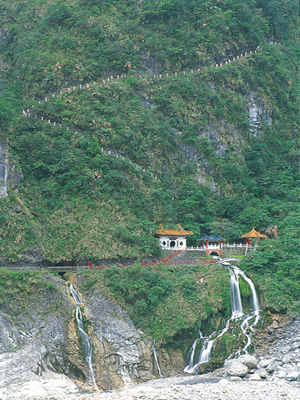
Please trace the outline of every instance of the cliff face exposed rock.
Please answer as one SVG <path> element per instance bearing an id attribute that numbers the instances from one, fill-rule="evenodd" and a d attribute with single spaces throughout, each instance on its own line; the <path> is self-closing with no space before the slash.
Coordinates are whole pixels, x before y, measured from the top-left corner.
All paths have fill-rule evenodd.
<path id="1" fill-rule="evenodd" d="M 143 382 L 159 376 L 158 370 L 154 360 L 152 348 L 152 339 L 140 331 L 135 328 L 128 314 L 117 305 L 108 300 L 99 292 L 92 295 L 86 302 L 84 309 L 86 318 L 90 322 L 91 326 L 89 333 L 94 345 L 94 362 L 96 370 L 96 379 L 102 389 L 111 389 L 121 387 L 127 384 Z M 158 346 L 157 350 L 161 369 L 163 374 L 167 376 L 171 376 L 182 370 L 184 366 L 184 359 L 182 354 L 178 354 L 171 351 L 169 354 Z"/>
<path id="2" fill-rule="evenodd" d="M 0 139 L 0 198 L 7 197 L 9 188 L 16 189 L 22 178 L 21 173 L 16 170 L 14 165 L 10 164 L 9 159 L 9 151 L 8 144 L 6 140 Z"/>
<path id="3" fill-rule="evenodd" d="M 34 388 L 36 394 L 47 395 L 54 393 L 72 393 L 91 388 L 88 383 L 89 371 L 88 367 L 84 362 L 83 350 L 75 318 L 75 305 L 68 293 L 65 281 L 48 273 L 45 277 L 50 287 L 31 294 L 19 292 L 13 297 L 8 296 L 6 301 L 1 303 L 0 321 L 0 396 L 5 396 L 17 391 L 25 396 Z M 127 384 L 142 382 L 159 376 L 152 350 L 152 340 L 135 328 L 128 314 L 103 296 L 99 291 L 85 301 L 82 310 L 86 324 L 86 329 L 93 344 L 93 364 L 97 385 L 102 389 L 109 390 L 122 387 Z M 165 351 L 157 345 L 157 351 L 163 376 L 173 376 L 184 368 L 184 355 Z"/>
<path id="4" fill-rule="evenodd" d="M 259 135 L 261 128 L 263 123 L 267 125 L 272 125 L 272 121 L 271 114 L 270 110 L 268 109 L 266 105 L 256 93 L 251 92 L 249 98 L 249 105 L 248 103 L 249 110 L 249 118 L 250 130 L 254 137 Z"/>
<path id="5" fill-rule="evenodd" d="M 14 297 L 8 296 L 6 301 L 1 304 L 0 321 L 0 394 L 4 395 L 16 392 L 29 393 L 30 381 L 37 391 L 43 394 L 48 392 L 47 387 L 66 389 L 76 391 L 77 387 L 66 375 L 79 378 L 84 375 L 72 364 L 65 350 L 67 346 L 67 322 L 71 317 L 70 301 L 67 296 L 65 288 L 60 279 L 48 275 L 44 278 L 51 282 L 51 289 L 45 289 L 39 292 L 30 294 L 19 291 Z M 64 373 L 63 377 L 57 373 Z"/>

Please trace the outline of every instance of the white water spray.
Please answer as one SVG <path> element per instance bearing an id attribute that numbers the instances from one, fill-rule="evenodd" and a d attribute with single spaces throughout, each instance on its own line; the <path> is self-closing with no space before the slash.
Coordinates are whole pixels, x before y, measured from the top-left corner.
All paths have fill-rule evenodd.
<path id="1" fill-rule="evenodd" d="M 194 342 L 188 354 L 189 364 L 184 368 L 184 372 L 188 372 L 193 368 L 194 364 L 194 357 L 197 344 L 199 340 L 199 338 L 197 338 Z"/>
<path id="2" fill-rule="evenodd" d="M 243 311 L 240 292 L 239 283 L 239 274 L 235 272 L 235 268 L 229 268 L 230 276 L 230 293 L 231 301 L 232 317 L 230 318 L 240 317 L 243 315 Z"/>
<path id="3" fill-rule="evenodd" d="M 76 303 L 76 319 L 79 332 L 82 339 L 82 343 L 84 351 L 85 359 L 85 361 L 89 368 L 90 376 L 90 381 L 93 386 L 98 390 L 97 384 L 95 378 L 94 372 L 92 364 L 92 343 L 89 337 L 85 331 L 84 330 L 83 320 L 81 310 L 79 306 L 83 304 L 82 300 L 80 296 L 75 290 L 72 284 L 70 284 L 69 289 L 72 296 Z"/>
<path id="4" fill-rule="evenodd" d="M 158 371 L 160 378 L 164 378 L 164 376 L 162 375 L 158 360 L 157 354 L 155 346 L 155 340 L 153 340 L 152 349 L 154 356 L 154 357 Z"/>
<path id="5" fill-rule="evenodd" d="M 246 343 L 243 349 L 229 356 L 229 358 L 242 353 L 247 353 L 250 345 L 254 328 L 260 318 L 259 314 L 260 308 L 258 299 L 253 282 L 244 273 L 241 269 L 226 262 L 223 262 L 222 265 L 228 268 L 230 275 L 230 293 L 232 314 L 230 319 L 228 319 L 225 326 L 218 334 L 215 330 L 203 343 L 198 362 L 193 364 L 194 355 L 196 346 L 199 339 L 195 340 L 189 354 L 189 364 L 185 367 L 184 371 L 188 373 L 192 373 L 196 372 L 199 365 L 210 360 L 214 342 L 228 331 L 230 324 L 230 322 L 240 320 L 241 322 L 241 329 L 243 334 L 246 339 Z M 251 290 L 253 310 L 250 314 L 246 315 L 244 314 L 242 304 L 239 283 L 239 275 L 248 283 Z"/>

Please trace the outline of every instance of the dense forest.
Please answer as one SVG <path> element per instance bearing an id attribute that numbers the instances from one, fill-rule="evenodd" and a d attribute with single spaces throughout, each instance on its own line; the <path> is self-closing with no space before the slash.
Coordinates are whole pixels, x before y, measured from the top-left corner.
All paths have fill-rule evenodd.
<path id="1" fill-rule="evenodd" d="M 159 257 L 158 244 L 153 234 L 161 222 L 165 225 L 179 224 L 194 232 L 189 244 L 195 244 L 198 237 L 205 234 L 220 235 L 231 241 L 255 227 L 269 236 L 259 250 L 243 260 L 243 268 L 253 275 L 266 294 L 267 305 L 282 310 L 299 307 L 299 277 L 299 205 L 298 102 L 296 90 L 298 75 L 297 1 L 259 0 L 150 0 L 139 1 L 131 0 L 108 1 L 98 0 L 2 0 L 0 7 L 0 143 L 9 145 L 9 162 L 21 179 L 18 185 L 10 184 L 7 195 L 0 199 L 1 264 L 34 262 L 55 263 L 86 263 L 88 259 L 109 261 L 153 259 Z M 239 61 L 217 68 L 211 66 L 255 49 L 259 51 Z M 23 109 L 58 123 L 55 127 L 39 119 L 23 117 Z M 60 91 L 67 87 L 96 82 L 89 90 Z M 122 155 L 114 158 L 101 148 Z M 106 80 L 113 75 L 121 75 L 122 79 Z"/>

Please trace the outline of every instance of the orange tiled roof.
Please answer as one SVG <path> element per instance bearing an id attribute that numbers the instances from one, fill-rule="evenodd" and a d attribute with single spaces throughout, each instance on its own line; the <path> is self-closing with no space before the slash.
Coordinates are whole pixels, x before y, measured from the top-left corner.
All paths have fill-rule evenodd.
<path id="1" fill-rule="evenodd" d="M 250 232 L 241 236 L 243 238 L 267 238 L 267 236 L 258 232 L 253 228 Z"/>
<path id="2" fill-rule="evenodd" d="M 178 235 L 184 236 L 191 235 L 194 233 L 191 231 L 186 231 L 182 228 L 180 224 L 176 225 L 178 226 L 178 229 L 164 229 L 161 223 L 160 225 L 160 229 L 156 231 L 156 234 L 163 235 L 180 236 Z"/>

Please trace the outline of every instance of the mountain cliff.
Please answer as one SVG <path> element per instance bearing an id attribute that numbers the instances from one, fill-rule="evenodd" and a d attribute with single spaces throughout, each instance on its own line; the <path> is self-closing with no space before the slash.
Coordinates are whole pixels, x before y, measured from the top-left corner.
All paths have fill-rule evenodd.
<path id="1" fill-rule="evenodd" d="M 1 215 L 0 224 L 2 265 L 13 263 L 70 263 L 97 260 L 139 259 L 158 256 L 159 249 L 152 234 L 159 222 L 179 223 L 194 231 L 194 239 L 200 234 L 219 233 L 229 239 L 239 237 L 241 233 L 254 226 L 272 234 L 279 221 L 295 210 L 298 167 L 296 150 L 297 108 L 295 88 L 297 70 L 295 58 L 296 32 L 295 2 L 259 1 L 195 1 L 173 0 L 136 2 L 123 0 L 114 3 L 78 0 L 63 1 L 2 1 L 0 14 L 1 134 Z M 249 55 L 238 60 L 246 51 Z M 79 89 L 88 83 L 92 86 Z M 110 80 L 111 76 L 123 78 Z"/>

